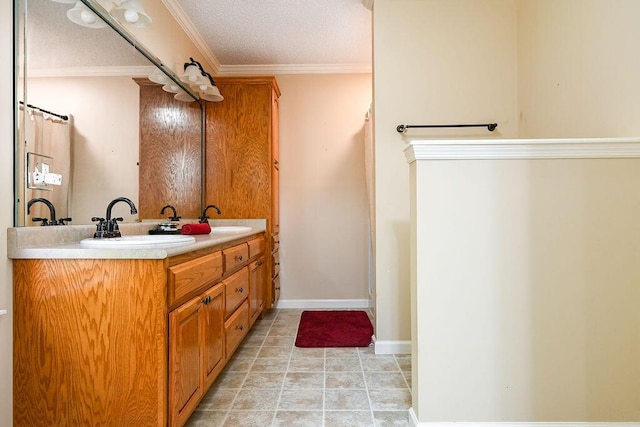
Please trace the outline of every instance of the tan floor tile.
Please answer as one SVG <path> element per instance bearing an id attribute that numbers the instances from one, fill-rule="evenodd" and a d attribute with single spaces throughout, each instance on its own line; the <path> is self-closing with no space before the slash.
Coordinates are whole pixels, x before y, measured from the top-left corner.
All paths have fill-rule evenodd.
<path id="1" fill-rule="evenodd" d="M 365 384 L 363 372 L 327 372 L 325 375 L 325 387 L 328 389 L 365 389 Z"/>
<path id="2" fill-rule="evenodd" d="M 242 393 L 246 389 L 280 389 L 282 386 L 285 374 L 284 372 L 265 372 L 251 371 L 247 376 L 242 387 Z"/>
<path id="3" fill-rule="evenodd" d="M 214 383 L 213 387 L 222 388 L 229 388 L 236 389 L 241 388 L 242 384 L 244 380 L 247 375 L 247 372 L 223 371 L 218 377 Z"/>
<path id="4" fill-rule="evenodd" d="M 263 344 L 264 346 L 281 347 L 293 347 L 295 339 L 293 336 L 289 337 L 271 336 L 267 336 Z"/>
<path id="5" fill-rule="evenodd" d="M 325 355 L 325 348 L 311 348 L 297 347 L 293 347 L 292 358 L 320 358 L 324 359 Z"/>
<path id="6" fill-rule="evenodd" d="M 363 389 L 327 389 L 325 392 L 325 410 L 370 410 L 369 400 L 368 398 L 367 391 Z"/>
<path id="7" fill-rule="evenodd" d="M 239 391 L 239 389 L 234 389 L 218 388 L 212 387 L 209 391 L 203 398 L 199 406 L 199 408 L 207 410 L 228 410 L 230 409 L 234 399 Z"/>
<path id="8" fill-rule="evenodd" d="M 233 357 L 227 364 L 224 369 L 225 371 L 248 372 L 250 369 L 254 361 L 254 358 L 241 358 Z"/>
<path id="9" fill-rule="evenodd" d="M 358 348 L 352 347 L 330 347 L 326 349 L 326 358 L 334 358 L 355 357 L 359 357 Z"/>
<path id="10" fill-rule="evenodd" d="M 374 411 L 374 421 L 376 427 L 410 427 L 410 419 L 408 411 Z"/>
<path id="11" fill-rule="evenodd" d="M 325 420 L 324 427 L 365 427 L 374 426 L 374 422 L 370 411 L 325 411 Z"/>
<path id="12" fill-rule="evenodd" d="M 307 359 L 299 358 L 292 358 L 289 363 L 289 368 L 287 369 L 291 372 L 320 372 L 324 371 L 325 367 L 325 360 L 322 358 L 311 358 Z"/>
<path id="13" fill-rule="evenodd" d="M 236 397 L 232 409 L 235 410 L 249 410 L 270 411 L 275 410 L 278 402 L 278 398 L 280 393 L 280 389 L 243 389 Z"/>
<path id="14" fill-rule="evenodd" d="M 189 419 L 185 426 L 190 427 L 218 427 L 222 426 L 225 418 L 227 414 L 227 411 L 206 411 L 196 410 Z"/>
<path id="15" fill-rule="evenodd" d="M 364 372 L 367 387 L 369 390 L 376 389 L 406 389 L 407 385 L 403 375 L 399 372 Z"/>
<path id="16" fill-rule="evenodd" d="M 243 346 L 261 346 L 263 343 L 266 337 L 266 335 L 261 335 L 254 334 L 246 336 L 243 342 Z"/>
<path id="17" fill-rule="evenodd" d="M 390 410 L 408 410 L 411 406 L 411 394 L 408 389 L 403 390 L 399 389 L 395 390 L 391 389 L 392 390 L 369 390 L 369 397 L 371 404 L 373 410 L 385 411 Z"/>
<path id="18" fill-rule="evenodd" d="M 395 357 L 392 355 L 380 355 L 376 356 L 371 356 L 361 357 L 362 365 L 362 369 L 365 371 L 399 371 L 400 369 Z"/>
<path id="19" fill-rule="evenodd" d="M 295 337 L 297 334 L 297 327 L 285 326 L 273 326 L 269 331 L 268 335 L 266 336 L 284 336 Z"/>
<path id="20" fill-rule="evenodd" d="M 235 352 L 233 356 L 233 357 L 240 358 L 255 358 L 257 355 L 260 349 L 260 347 L 256 347 L 246 346 L 241 345 Z"/>
<path id="21" fill-rule="evenodd" d="M 259 351 L 257 357 L 260 358 L 279 358 L 284 359 L 288 361 L 292 350 L 290 347 L 269 347 L 263 346 Z"/>
<path id="22" fill-rule="evenodd" d="M 361 363 L 359 357 L 341 357 L 337 358 L 326 358 L 326 366 L 325 370 L 328 372 L 351 371 L 362 371 Z"/>
<path id="23" fill-rule="evenodd" d="M 274 425 L 277 426 L 287 427 L 291 426 L 302 427 L 319 427 L 323 426 L 323 411 L 277 411 Z"/>
<path id="24" fill-rule="evenodd" d="M 324 373 L 322 372 L 313 373 L 307 372 L 288 372 L 285 377 L 283 388 L 288 389 L 322 389 L 324 386 Z"/>
<path id="25" fill-rule="evenodd" d="M 307 389 L 283 389 L 278 408 L 280 410 L 319 410 L 323 409 L 323 390 Z"/>
<path id="26" fill-rule="evenodd" d="M 251 367 L 251 371 L 272 372 L 285 372 L 287 369 L 288 359 L 282 358 L 257 358 Z"/>
<path id="27" fill-rule="evenodd" d="M 226 420 L 225 419 L 224 427 L 258 427 L 271 426 L 275 411 L 230 411 Z"/>

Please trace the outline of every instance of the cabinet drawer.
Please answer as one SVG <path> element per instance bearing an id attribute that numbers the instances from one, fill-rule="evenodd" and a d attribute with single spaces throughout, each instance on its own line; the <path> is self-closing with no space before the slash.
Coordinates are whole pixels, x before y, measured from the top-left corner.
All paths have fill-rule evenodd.
<path id="1" fill-rule="evenodd" d="M 243 301 L 247 299 L 249 291 L 249 270 L 247 266 L 224 280 L 223 282 L 225 289 L 225 318 L 232 314 Z"/>
<path id="2" fill-rule="evenodd" d="M 279 248 L 279 234 L 273 234 L 272 237 L 272 243 L 271 248 L 272 252 L 277 251 Z"/>
<path id="3" fill-rule="evenodd" d="M 228 320 L 225 324 L 226 342 L 226 355 L 227 359 L 230 358 L 233 353 L 247 333 L 249 328 L 249 305 L 247 300 L 242 305 Z"/>
<path id="4" fill-rule="evenodd" d="M 278 276 L 279 272 L 280 264 L 279 255 L 279 251 L 277 251 L 272 254 L 272 260 L 273 266 L 272 277 Z"/>
<path id="5" fill-rule="evenodd" d="M 219 279 L 222 275 L 222 253 L 218 251 L 168 268 L 168 281 L 169 303 L 170 304 L 200 290 L 205 284 Z"/>
<path id="6" fill-rule="evenodd" d="M 255 256 L 259 254 L 264 252 L 266 247 L 266 242 L 264 237 L 259 237 L 248 242 L 249 248 L 249 257 L 253 258 Z"/>
<path id="7" fill-rule="evenodd" d="M 224 266 L 224 271 L 228 271 L 244 263 L 248 260 L 249 254 L 247 242 L 242 244 L 231 247 L 223 250 Z"/>

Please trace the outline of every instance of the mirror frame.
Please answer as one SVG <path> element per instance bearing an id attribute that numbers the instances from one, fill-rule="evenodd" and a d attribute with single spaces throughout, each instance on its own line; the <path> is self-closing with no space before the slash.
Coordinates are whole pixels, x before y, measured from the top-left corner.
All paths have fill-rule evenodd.
<path id="1" fill-rule="evenodd" d="M 19 93 L 22 92 L 22 98 L 25 99 L 26 91 L 26 69 L 24 65 L 27 60 L 26 43 L 24 43 L 26 35 L 25 17 L 26 13 L 26 2 L 31 0 L 14 0 L 13 14 L 14 28 L 14 45 L 13 66 L 14 70 L 13 83 L 13 94 L 15 107 L 13 111 L 14 133 L 13 167 L 14 211 L 13 223 L 15 228 L 19 225 L 20 205 L 18 199 L 20 192 L 20 184 L 17 174 L 19 163 L 18 117 Z M 204 205 L 205 183 L 204 168 L 205 156 L 204 143 L 205 121 L 205 106 L 202 100 L 186 85 L 180 79 L 171 69 L 163 64 L 157 56 L 139 42 L 95 0 L 79 0 L 102 19 L 105 23 L 170 79 L 193 98 L 200 106 L 201 115 L 200 132 L 200 162 L 201 174 L 200 211 Z M 22 66 L 24 70 L 22 88 L 19 87 L 19 80 L 21 63 L 20 58 L 20 52 L 23 56 Z M 23 45 L 19 44 L 22 39 Z"/>

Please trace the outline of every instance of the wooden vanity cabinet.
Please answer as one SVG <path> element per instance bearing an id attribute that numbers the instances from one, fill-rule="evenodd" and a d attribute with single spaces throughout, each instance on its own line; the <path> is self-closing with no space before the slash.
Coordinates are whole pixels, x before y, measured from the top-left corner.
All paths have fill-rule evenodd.
<path id="1" fill-rule="evenodd" d="M 265 238 L 261 236 L 163 259 L 14 259 L 14 426 L 50 425 L 98 425 L 183 426 L 249 330 L 252 314 L 260 308 L 251 303 L 261 293 L 253 281 L 253 264 L 264 256 Z M 244 253 L 242 262 L 224 269 L 224 253 L 233 254 Z M 233 299 L 226 290 L 235 286 L 244 287 L 241 299 Z"/>
<path id="2" fill-rule="evenodd" d="M 281 93 L 274 76 L 259 77 L 216 77 L 216 84 L 225 98 L 223 102 L 206 102 L 205 159 L 205 204 L 217 204 L 223 213 L 215 218 L 265 218 L 267 222 L 267 253 L 274 251 L 271 237 L 279 232 L 279 116 L 278 99 Z M 274 286 L 267 286 L 264 295 L 264 308 L 270 308 L 278 301 Z M 267 277 L 275 278 L 271 256 L 265 259 Z"/>

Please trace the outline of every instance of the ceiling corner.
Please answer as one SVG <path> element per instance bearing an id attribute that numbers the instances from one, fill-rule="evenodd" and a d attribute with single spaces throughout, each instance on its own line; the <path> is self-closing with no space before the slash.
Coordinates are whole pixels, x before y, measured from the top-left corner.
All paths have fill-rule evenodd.
<path id="1" fill-rule="evenodd" d="M 206 60 L 213 67 L 212 74 L 216 75 L 220 72 L 221 66 L 220 62 L 209 48 L 202 37 L 193 24 L 191 20 L 184 11 L 178 0 L 161 0 L 170 13 L 182 28 Z"/>

